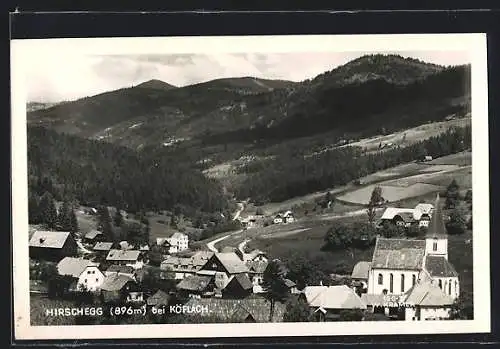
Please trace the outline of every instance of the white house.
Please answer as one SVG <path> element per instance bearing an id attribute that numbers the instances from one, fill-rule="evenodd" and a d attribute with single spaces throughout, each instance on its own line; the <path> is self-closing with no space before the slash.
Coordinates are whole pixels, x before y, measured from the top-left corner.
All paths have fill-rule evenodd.
<path id="1" fill-rule="evenodd" d="M 57 265 L 57 270 L 60 275 L 68 275 L 77 279 L 73 289 L 76 291 L 80 291 L 85 290 L 95 292 L 99 290 L 106 276 L 99 270 L 99 264 L 91 262 L 90 260 L 70 257 L 64 257 Z"/>
<path id="2" fill-rule="evenodd" d="M 418 224 L 419 227 L 428 227 L 431 219 L 434 206 L 432 204 L 420 203 L 414 208 L 404 208 L 388 207 L 384 212 L 381 218 L 381 223 L 388 222 L 400 226 L 408 227 L 414 224 Z"/>
<path id="3" fill-rule="evenodd" d="M 279 224 L 283 223 L 283 218 L 281 214 L 278 214 L 274 217 L 273 222 L 275 224 Z"/>
<path id="4" fill-rule="evenodd" d="M 458 274 L 453 266 L 448 260 L 448 242 L 445 227 L 438 196 L 436 199 L 435 208 L 425 240 L 377 238 L 368 274 L 367 300 L 372 295 L 377 296 L 381 295 L 388 296 L 394 295 L 403 297 L 411 290 L 421 290 L 420 284 L 431 282 L 433 286 L 437 286 L 446 297 L 442 298 L 433 306 L 440 308 L 443 302 L 447 302 L 447 297 L 454 301 L 460 295 L 460 288 Z M 412 315 L 410 319 L 405 320 L 420 319 L 425 319 L 426 316 Z M 432 305 L 426 303 L 427 308 Z M 435 311 L 442 315 L 440 311 Z M 424 287 L 432 287 L 428 285 Z"/>
<path id="5" fill-rule="evenodd" d="M 168 240 L 171 246 L 176 246 L 177 248 L 177 252 L 180 252 L 188 249 L 189 247 L 189 239 L 187 235 L 179 232 L 175 232 Z"/>

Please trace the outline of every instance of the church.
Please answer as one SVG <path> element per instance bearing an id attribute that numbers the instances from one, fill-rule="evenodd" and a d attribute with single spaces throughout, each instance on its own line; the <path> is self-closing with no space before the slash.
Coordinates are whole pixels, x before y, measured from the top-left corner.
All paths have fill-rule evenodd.
<path id="1" fill-rule="evenodd" d="M 370 309 L 375 312 L 382 311 L 387 315 L 400 319 L 411 320 L 436 320 L 448 318 L 451 306 L 460 293 L 460 289 L 458 273 L 448 259 L 448 240 L 438 194 L 434 207 L 434 212 L 425 239 L 407 239 L 403 238 L 395 239 L 378 237 L 375 246 L 371 262 L 361 261 L 354 267 L 354 271 L 359 270 L 365 270 L 364 281 L 361 275 L 355 275 L 357 280 L 363 281 L 366 287 L 366 293 L 362 294 L 362 298 Z"/>

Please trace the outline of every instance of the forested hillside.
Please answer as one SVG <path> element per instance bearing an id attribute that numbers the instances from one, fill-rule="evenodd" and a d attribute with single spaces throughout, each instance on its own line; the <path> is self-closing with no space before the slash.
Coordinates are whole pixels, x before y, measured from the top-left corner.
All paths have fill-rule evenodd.
<path id="1" fill-rule="evenodd" d="M 215 181 L 206 178 L 202 173 L 177 163 L 174 156 L 164 156 L 160 158 L 137 153 L 127 148 L 101 142 L 84 139 L 69 135 L 59 134 L 41 127 L 28 127 L 28 152 L 29 190 L 40 195 L 48 191 L 58 200 L 78 199 L 82 204 L 97 206 L 106 204 L 120 207 L 129 211 L 171 209 L 176 205 L 183 206 L 187 212 L 203 211 L 208 212 L 222 212 L 228 208 L 228 203 L 219 184 Z"/>
<path id="2" fill-rule="evenodd" d="M 402 163 L 414 161 L 426 155 L 438 157 L 462 151 L 471 148 L 471 131 L 470 127 L 452 129 L 440 135 L 404 148 L 397 148 L 378 153 L 364 154 L 360 148 L 354 147 L 348 147 L 332 150 L 313 157 L 306 158 L 292 155 L 278 157 L 274 159 L 260 162 L 252 167 L 242 168 L 241 171 L 247 173 L 248 177 L 239 188 L 237 193 L 240 198 L 250 197 L 260 202 L 265 202 L 269 201 L 278 202 L 297 196 L 345 184 L 371 173 L 398 165 Z"/>

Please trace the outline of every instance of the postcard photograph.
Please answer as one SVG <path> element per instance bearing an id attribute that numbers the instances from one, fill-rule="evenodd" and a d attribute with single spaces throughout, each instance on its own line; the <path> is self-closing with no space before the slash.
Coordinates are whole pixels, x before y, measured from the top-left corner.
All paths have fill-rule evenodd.
<path id="1" fill-rule="evenodd" d="M 489 175 L 486 36 L 481 34 L 383 35 L 72 39 L 12 40 L 12 144 L 14 307 L 16 339 L 210 337 L 489 332 L 490 328 L 489 231 Z"/>

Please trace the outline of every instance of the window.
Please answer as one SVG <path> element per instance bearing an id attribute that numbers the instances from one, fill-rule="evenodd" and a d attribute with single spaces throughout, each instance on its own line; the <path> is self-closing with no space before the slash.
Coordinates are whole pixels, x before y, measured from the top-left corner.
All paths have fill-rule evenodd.
<path id="1" fill-rule="evenodd" d="M 437 251 L 437 242 L 434 242 L 433 245 L 433 251 Z"/>
<path id="2" fill-rule="evenodd" d="M 451 295 L 451 290 L 452 280 L 449 280 L 448 287 L 448 294 Z"/>
<path id="3" fill-rule="evenodd" d="M 405 275 L 403 274 L 401 274 L 401 292 L 403 293 L 405 289 Z"/>
<path id="4" fill-rule="evenodd" d="M 98 278 L 97 279 L 96 277 L 95 282 L 98 282 Z"/>
<path id="5" fill-rule="evenodd" d="M 439 287 L 442 289 L 442 281 L 441 278 L 438 282 Z"/>
<path id="6" fill-rule="evenodd" d="M 86 283 L 89 281 L 86 279 L 83 281 Z"/>
<path id="7" fill-rule="evenodd" d="M 383 276 L 380 272 L 378 275 L 378 284 L 381 285 L 383 284 Z"/>
<path id="8" fill-rule="evenodd" d="M 393 282 L 394 280 L 392 272 L 390 275 L 390 279 L 389 292 L 392 293 L 393 293 Z"/>
<path id="9" fill-rule="evenodd" d="M 412 276 L 412 286 L 415 285 L 416 281 L 416 276 L 414 273 Z"/>

